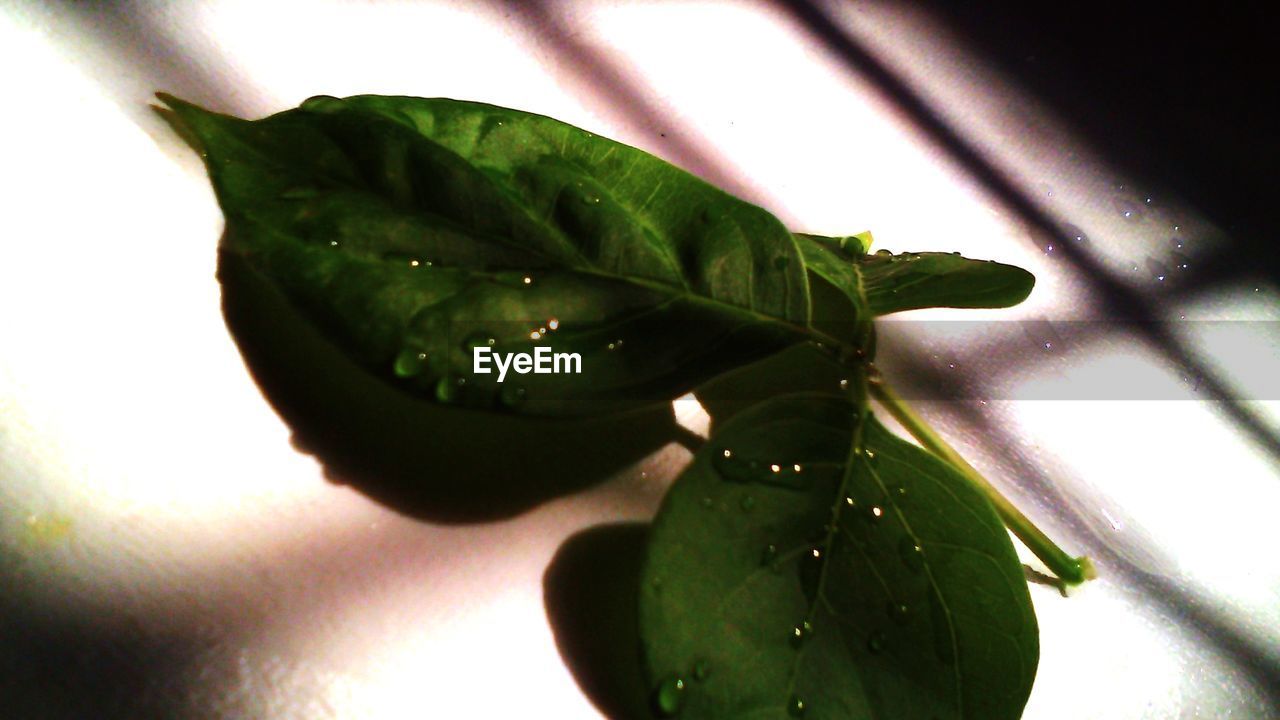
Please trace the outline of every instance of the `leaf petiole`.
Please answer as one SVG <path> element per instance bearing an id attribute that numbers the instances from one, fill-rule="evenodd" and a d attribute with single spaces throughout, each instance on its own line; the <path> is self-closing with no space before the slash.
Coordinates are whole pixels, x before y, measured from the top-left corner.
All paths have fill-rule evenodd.
<path id="1" fill-rule="evenodd" d="M 948 462 L 988 498 L 1004 523 L 1065 585 L 1078 585 L 1098 575 L 1088 556 L 1072 557 L 1053 541 L 992 485 L 928 424 L 873 370 L 870 374 L 868 389 L 871 395 L 914 437 L 928 450 Z"/>

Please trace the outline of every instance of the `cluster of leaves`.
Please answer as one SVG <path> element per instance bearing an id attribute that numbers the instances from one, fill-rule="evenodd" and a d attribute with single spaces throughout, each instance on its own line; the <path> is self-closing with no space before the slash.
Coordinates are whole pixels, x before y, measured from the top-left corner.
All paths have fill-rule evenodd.
<path id="1" fill-rule="evenodd" d="M 1028 697 L 1038 658 L 1037 628 L 1023 573 L 1001 519 L 989 501 L 954 465 L 890 434 L 869 411 L 875 316 L 922 307 L 1004 307 L 1025 299 L 1035 280 L 1020 268 L 941 253 L 870 253 L 866 236 L 832 238 L 789 232 L 776 218 L 646 153 L 543 116 L 478 103 L 404 97 L 313 97 L 298 108 L 253 122 L 217 114 L 162 94 L 187 139 L 202 153 L 227 221 L 224 250 L 241 257 L 367 370 L 432 401 L 497 412 L 559 417 L 614 412 L 671 400 L 724 372 L 798 344 L 816 344 L 846 366 L 849 380 L 830 392 L 775 397 L 723 423 L 671 487 L 652 526 L 639 601 L 643 656 L 656 714 L 692 718 L 1017 718 Z M 484 375 L 472 373 L 472 350 L 479 345 L 507 354 L 547 346 L 581 355 L 581 374 Z M 821 284 L 839 294 L 839 318 L 815 318 L 812 295 Z"/>

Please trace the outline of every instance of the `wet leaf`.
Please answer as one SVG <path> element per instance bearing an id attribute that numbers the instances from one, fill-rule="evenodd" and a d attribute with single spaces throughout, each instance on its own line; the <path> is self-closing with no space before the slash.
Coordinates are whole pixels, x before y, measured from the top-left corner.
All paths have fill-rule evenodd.
<path id="1" fill-rule="evenodd" d="M 808 718 L 956 719 L 997 720 L 1019 717 L 1030 690 L 1039 654 L 1036 623 L 1022 570 L 1005 529 L 988 502 L 944 462 L 892 435 L 870 418 L 861 432 L 865 455 L 853 455 L 857 407 L 837 396 L 798 394 L 767 401 L 733 418 L 715 435 L 671 488 L 655 521 L 645 566 L 640 600 L 641 636 L 651 681 L 688 676 L 699 666 L 712 669 L 705 681 L 685 684 L 681 718 L 788 718 L 801 711 Z"/>
<path id="2" fill-rule="evenodd" d="M 543 116 L 478 103 L 401 97 L 312 98 L 299 108 L 256 121 L 238 120 L 162 96 L 202 153 L 228 223 L 223 248 L 244 258 L 344 349 L 380 376 L 427 398 L 460 405 L 542 415 L 578 415 L 619 410 L 673 398 L 722 371 L 810 339 L 808 279 L 795 241 L 774 216 L 646 153 Z M 472 349 L 479 345 L 496 354 L 546 352 L 548 369 L 580 368 L 581 374 L 509 371 L 501 384 L 493 360 L 488 374 L 476 373 Z"/>

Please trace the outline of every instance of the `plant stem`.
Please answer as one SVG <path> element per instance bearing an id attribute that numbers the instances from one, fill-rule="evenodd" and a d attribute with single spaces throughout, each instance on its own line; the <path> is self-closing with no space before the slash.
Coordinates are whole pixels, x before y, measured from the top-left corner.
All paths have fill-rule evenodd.
<path id="1" fill-rule="evenodd" d="M 1019 510 L 928 425 L 896 392 L 881 380 L 875 378 L 869 385 L 870 394 L 914 437 L 928 450 L 949 463 L 987 497 L 1006 526 L 1066 585 L 1078 585 L 1096 576 L 1096 571 L 1088 557 L 1072 557 L 1055 543 Z"/>

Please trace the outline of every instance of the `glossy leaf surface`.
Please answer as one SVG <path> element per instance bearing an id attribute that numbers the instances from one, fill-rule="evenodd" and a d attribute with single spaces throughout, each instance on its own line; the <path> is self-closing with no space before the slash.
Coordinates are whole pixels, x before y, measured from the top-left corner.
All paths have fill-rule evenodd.
<path id="1" fill-rule="evenodd" d="M 891 435 L 871 417 L 861 432 L 866 454 L 853 454 L 856 407 L 837 395 L 795 395 L 769 400 L 729 420 L 672 486 L 655 520 L 643 577 L 640 605 L 641 636 L 659 713 L 694 719 L 751 718 L 873 718 L 887 720 L 999 720 L 1019 717 L 1030 690 L 1039 654 L 1036 622 L 1021 567 L 1005 529 L 988 502 L 943 461 Z"/>
<path id="2" fill-rule="evenodd" d="M 312 98 L 300 108 L 253 122 L 211 113 L 164 95 L 204 158 L 228 224 L 223 249 L 241 255 L 343 348 L 374 371 L 413 392 L 459 405 L 547 415 L 574 415 L 612 411 L 670 399 L 718 373 L 810 338 L 807 275 L 793 238 L 774 217 L 651 155 L 543 116 L 477 103 L 400 97 Z M 538 347 L 580 357 L 581 374 L 509 372 L 501 384 L 493 362 L 488 375 L 474 372 L 472 347 L 487 346 L 495 353 L 534 353 Z"/>
<path id="3" fill-rule="evenodd" d="M 1030 293 L 1036 282 L 1032 274 L 1018 267 L 991 261 L 969 259 L 954 253 L 930 253 L 874 253 L 860 258 L 857 264 L 872 314 L 876 316 L 908 310 L 937 307 L 964 308 L 1005 308 L 1021 303 Z"/>

